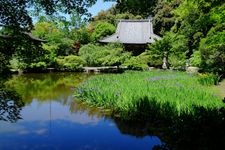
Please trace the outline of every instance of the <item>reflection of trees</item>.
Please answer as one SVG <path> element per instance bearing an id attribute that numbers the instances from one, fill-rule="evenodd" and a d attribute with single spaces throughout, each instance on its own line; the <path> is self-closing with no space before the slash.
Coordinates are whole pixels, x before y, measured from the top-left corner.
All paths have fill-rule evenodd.
<path id="1" fill-rule="evenodd" d="M 88 76 L 87 74 L 71 73 L 52 73 L 48 74 L 27 74 L 19 76 L 14 76 L 14 77 L 10 79 L 5 83 L 6 87 L 12 88 L 19 93 L 22 97 L 23 101 L 27 104 L 31 103 L 33 99 L 36 99 L 40 101 L 58 100 L 61 101 L 62 99 L 66 99 L 69 95 L 71 95 L 73 88 L 81 82 Z"/>
<path id="2" fill-rule="evenodd" d="M 149 135 L 148 128 L 148 124 L 143 122 L 129 122 L 119 119 L 120 118 L 115 118 L 114 121 L 116 124 L 121 133 L 131 135 L 138 137 L 143 137 Z"/>
<path id="3" fill-rule="evenodd" d="M 20 119 L 21 119 L 20 111 L 21 111 L 22 106 L 24 106 L 24 104 L 21 100 L 21 99 L 15 91 L 13 91 L 5 89 L 0 89 L 0 120 L 1 120 L 13 123 Z"/>
<path id="4" fill-rule="evenodd" d="M 84 113 L 82 112 L 86 113 L 89 117 L 96 117 L 101 118 L 105 117 L 104 113 L 101 112 L 99 108 L 95 107 L 91 107 L 89 106 L 85 103 L 77 100 L 73 100 L 70 105 L 70 111 L 74 113 Z"/>
<path id="5" fill-rule="evenodd" d="M 86 113 L 89 117 L 93 117 L 102 118 L 109 116 L 108 117 L 110 116 L 110 112 L 106 110 L 101 109 L 96 107 L 92 107 L 87 104 L 84 102 L 82 102 L 78 100 L 72 100 L 70 104 L 70 111 L 74 113 Z"/>

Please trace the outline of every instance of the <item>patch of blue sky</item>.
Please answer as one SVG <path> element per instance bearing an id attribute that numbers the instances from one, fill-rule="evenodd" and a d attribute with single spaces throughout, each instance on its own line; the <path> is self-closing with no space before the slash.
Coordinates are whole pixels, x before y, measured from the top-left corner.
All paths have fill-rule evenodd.
<path id="1" fill-rule="evenodd" d="M 93 16 L 97 15 L 100 11 L 109 9 L 111 7 L 117 3 L 113 2 L 103 2 L 103 0 L 97 0 L 96 4 L 89 8 L 88 10 L 92 15 Z"/>

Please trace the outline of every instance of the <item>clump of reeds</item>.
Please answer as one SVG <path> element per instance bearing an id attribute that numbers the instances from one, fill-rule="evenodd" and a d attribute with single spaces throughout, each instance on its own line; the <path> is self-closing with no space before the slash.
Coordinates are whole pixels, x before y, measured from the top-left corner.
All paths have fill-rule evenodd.
<path id="1" fill-rule="evenodd" d="M 91 77 L 91 78 L 77 88 L 75 95 L 81 99 L 94 106 L 108 108 L 112 110 L 112 112 L 123 119 L 134 120 L 149 120 L 164 119 L 173 120 L 174 118 L 178 118 L 182 116 L 195 116 L 195 114 L 199 113 L 199 108 L 206 110 L 204 111 L 219 110 L 224 106 L 223 102 L 213 93 L 210 86 L 205 86 L 199 83 L 199 77 L 187 74 L 183 72 L 159 71 L 154 71 L 150 72 L 127 72 L 123 74 L 100 75 Z"/>

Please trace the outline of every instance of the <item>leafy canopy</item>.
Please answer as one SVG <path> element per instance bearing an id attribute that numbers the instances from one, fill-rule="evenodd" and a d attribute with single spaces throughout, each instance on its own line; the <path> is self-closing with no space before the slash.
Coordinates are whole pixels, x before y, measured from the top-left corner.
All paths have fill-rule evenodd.
<path id="1" fill-rule="evenodd" d="M 152 11 L 154 8 L 157 1 L 158 0 L 104 0 L 107 1 L 112 1 L 116 2 L 116 8 L 121 12 L 119 13 L 129 12 L 135 15 L 140 15 L 145 17 L 149 17 L 148 16 L 153 14 Z"/>
<path id="2" fill-rule="evenodd" d="M 89 14 L 87 8 L 95 4 L 96 0 L 56 0 L 58 1 L 52 0 L 4 0 L 0 0 L 0 6 L 4 6 L 5 7 L 0 7 L 0 25 L 5 27 L 9 27 L 13 29 L 20 30 L 30 31 L 32 28 L 32 19 L 30 13 L 31 10 L 33 10 L 38 13 L 39 12 L 43 11 L 47 14 L 49 15 L 58 12 L 69 14 L 73 11 L 75 10 L 80 14 L 90 16 L 90 12 Z"/>

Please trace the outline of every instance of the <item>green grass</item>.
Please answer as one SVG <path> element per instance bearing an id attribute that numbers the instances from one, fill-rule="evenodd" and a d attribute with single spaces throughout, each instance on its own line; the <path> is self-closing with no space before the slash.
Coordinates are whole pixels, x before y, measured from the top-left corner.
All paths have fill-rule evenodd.
<path id="1" fill-rule="evenodd" d="M 153 71 L 151 72 L 127 72 L 123 74 L 112 74 L 93 76 L 76 89 L 75 96 L 92 105 L 111 109 L 114 115 L 118 115 L 124 119 L 132 119 L 151 120 L 163 118 L 163 119 L 170 118 L 171 119 L 182 116 L 194 116 L 200 111 L 209 112 L 216 111 L 225 105 L 220 99 L 220 98 L 213 93 L 212 87 L 203 85 L 199 83 L 199 77 L 182 72 L 158 71 Z"/>

